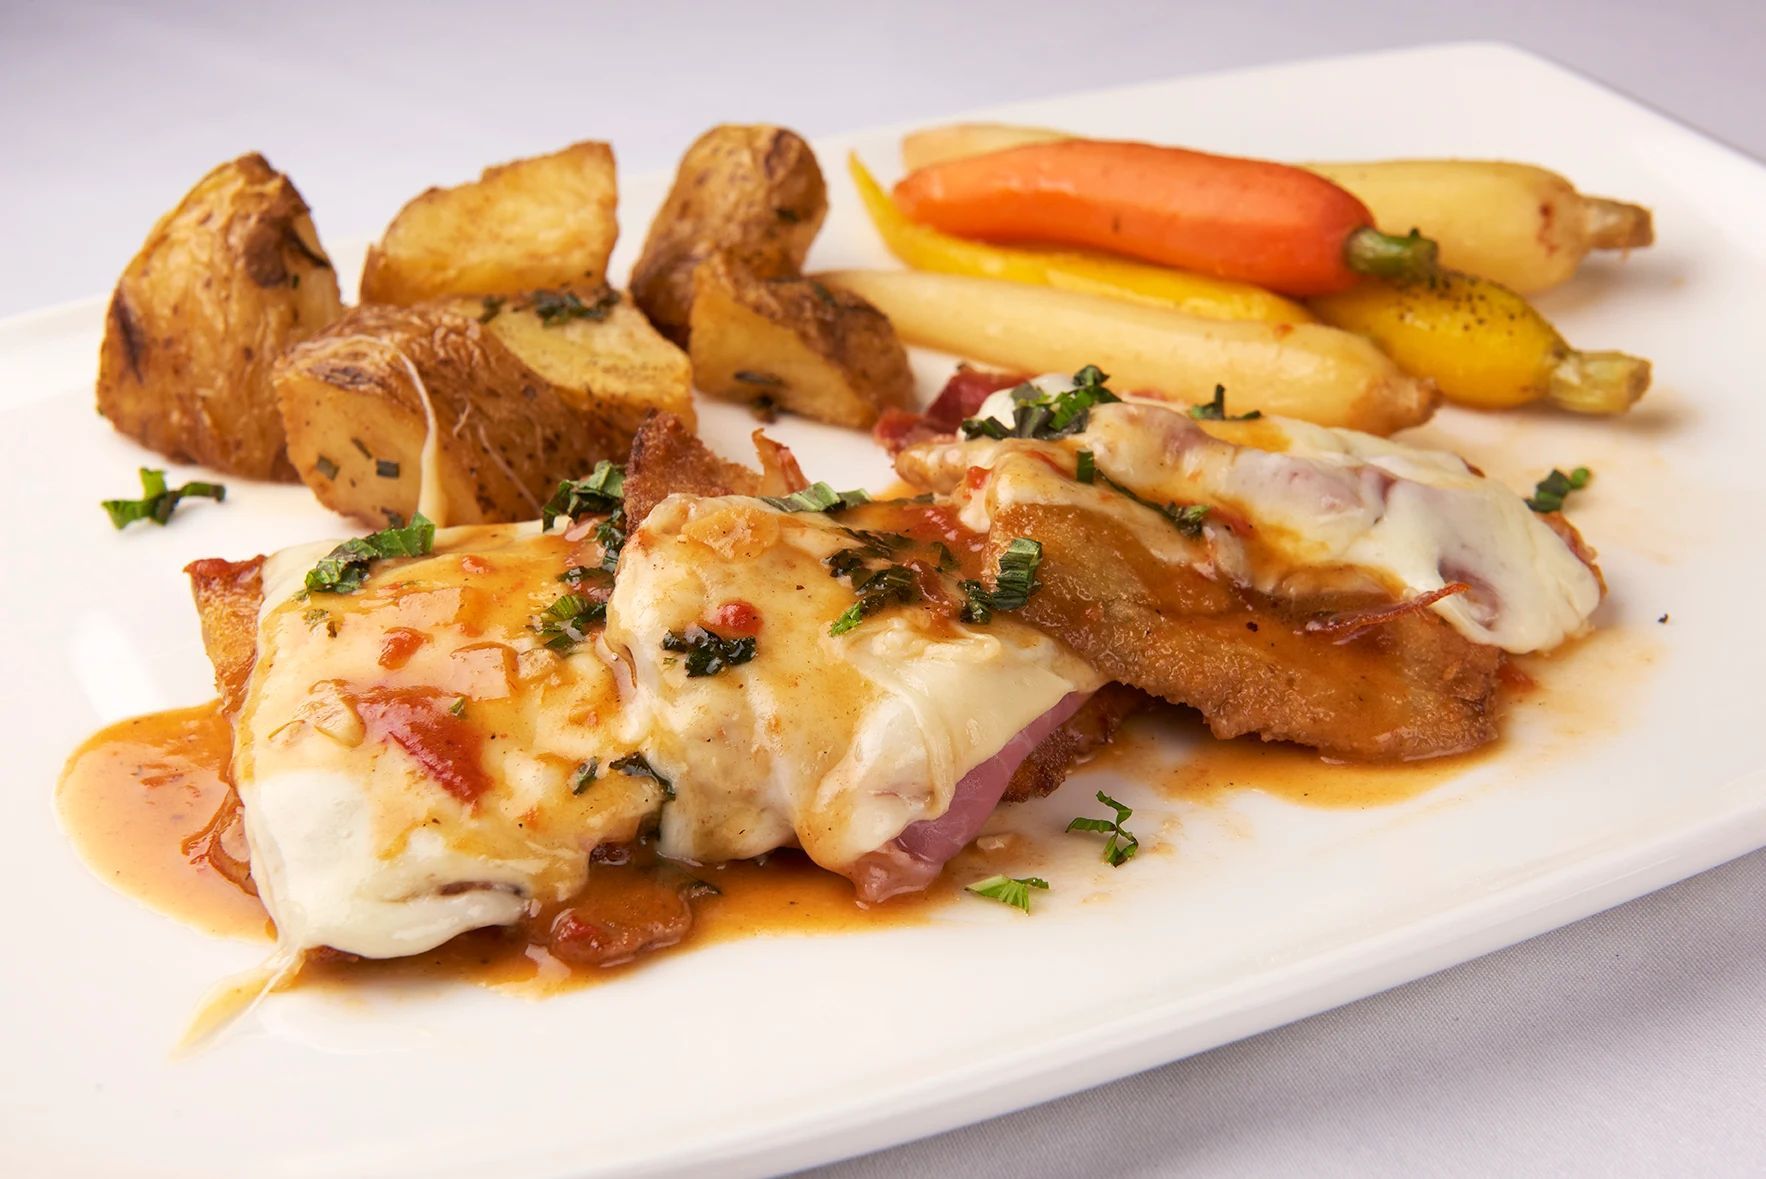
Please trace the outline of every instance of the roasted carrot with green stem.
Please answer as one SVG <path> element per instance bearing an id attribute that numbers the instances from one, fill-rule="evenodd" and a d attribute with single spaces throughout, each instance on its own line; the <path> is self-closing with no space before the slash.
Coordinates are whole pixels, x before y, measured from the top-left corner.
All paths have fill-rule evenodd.
<path id="1" fill-rule="evenodd" d="M 1633 250 L 1653 243 L 1651 210 L 1633 203 L 1581 193 L 1564 176 L 1534 165 L 1491 160 L 1415 159 L 1357 163 L 1313 163 L 1300 166 L 1340 185 L 1369 206 L 1377 226 L 1395 234 L 1415 229 L 1439 244 L 1441 266 L 1492 279 L 1522 294 L 1544 290 L 1569 279 L 1592 250 Z M 1073 139 L 1071 134 L 1051 129 L 990 123 L 963 123 L 926 128 L 906 135 L 901 142 L 902 164 L 908 170 L 1037 143 Z"/>
<path id="2" fill-rule="evenodd" d="M 1042 247 L 1009 247 L 955 237 L 909 220 L 896 206 L 855 154 L 848 157 L 852 180 L 875 228 L 892 254 L 914 269 L 1040 284 L 1166 306 L 1191 314 L 1216 318 L 1291 323 L 1311 323 L 1314 317 L 1300 304 L 1257 287 L 1094 252 Z"/>
<path id="3" fill-rule="evenodd" d="M 1221 278 L 1247 282 L 1289 295 L 1312 296 L 1347 290 L 1364 274 L 1398 278 L 1424 276 L 1435 267 L 1435 244 L 1414 234 L 1402 237 L 1379 233 L 1365 204 L 1327 179 L 1286 165 L 1132 142 L 1065 140 L 1037 143 L 937 164 L 911 173 L 894 188 L 895 201 L 909 218 L 950 234 L 996 242 L 1027 242 L 1092 247 Z"/>

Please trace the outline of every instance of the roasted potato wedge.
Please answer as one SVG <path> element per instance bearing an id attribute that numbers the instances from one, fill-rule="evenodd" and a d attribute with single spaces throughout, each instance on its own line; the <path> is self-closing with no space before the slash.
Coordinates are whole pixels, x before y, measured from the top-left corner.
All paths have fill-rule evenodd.
<path id="1" fill-rule="evenodd" d="M 393 519 L 407 520 L 419 506 L 440 524 L 505 522 L 536 517 L 558 481 L 586 473 L 598 459 L 624 459 L 632 431 L 562 392 L 524 363 L 483 324 L 439 305 L 408 308 L 359 306 L 318 336 L 292 349 L 276 366 L 273 380 L 288 434 L 288 456 L 321 503 L 378 527 Z"/>
<path id="2" fill-rule="evenodd" d="M 795 132 L 771 125 L 723 125 L 706 132 L 685 152 L 668 196 L 651 224 L 643 250 L 632 272 L 630 286 L 637 304 L 661 332 L 678 343 L 686 344 L 695 269 L 711 254 L 727 250 L 748 269 L 764 279 L 796 276 L 827 211 L 826 186 L 812 150 Z"/>
<path id="3" fill-rule="evenodd" d="M 450 304 L 455 310 L 478 319 L 511 351 L 580 409 L 592 409 L 628 433 L 634 433 L 651 409 L 672 414 L 694 425 L 691 366 L 685 353 L 654 330 L 635 305 L 615 291 L 598 293 L 536 291 L 502 300 L 461 300 Z"/>
<path id="4" fill-rule="evenodd" d="M 884 408 L 909 406 L 914 391 L 906 354 L 888 319 L 863 297 L 808 279 L 763 279 L 748 270 L 730 254 L 720 252 L 701 264 L 696 273 L 690 320 L 690 355 L 695 385 L 711 396 L 751 403 L 764 401 L 825 423 L 868 428 Z"/>
<path id="5" fill-rule="evenodd" d="M 557 152 L 487 168 L 478 180 L 449 188 L 430 188 L 404 206 L 367 256 L 360 289 L 363 302 L 405 305 L 451 295 L 508 295 L 539 288 L 598 287 L 606 282 L 606 266 L 617 236 L 615 162 L 607 143 L 582 142 Z"/>
<path id="6" fill-rule="evenodd" d="M 252 478 L 294 479 L 270 381 L 270 366 L 288 345 L 313 334 L 343 312 L 335 272 L 319 243 L 306 205 L 292 183 L 259 155 L 251 153 L 213 169 L 156 225 L 117 283 L 108 311 L 96 386 L 97 408 L 118 430 L 170 458 Z"/>

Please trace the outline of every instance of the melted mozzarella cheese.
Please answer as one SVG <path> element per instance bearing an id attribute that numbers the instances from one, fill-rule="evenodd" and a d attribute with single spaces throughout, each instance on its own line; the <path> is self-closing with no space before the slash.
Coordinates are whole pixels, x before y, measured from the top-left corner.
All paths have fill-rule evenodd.
<path id="1" fill-rule="evenodd" d="M 604 639 L 631 673 L 624 732 L 671 782 L 676 796 L 662 811 L 663 854 L 702 862 L 744 858 L 796 843 L 823 867 L 844 872 L 915 822 L 944 815 L 959 779 L 1073 691 L 1097 688 L 1100 677 L 1057 642 L 1001 614 L 985 627 L 963 625 L 918 605 L 894 606 L 838 637 L 829 626 L 855 602 L 851 585 L 830 575 L 825 558 L 856 543 L 833 521 L 818 513 L 782 513 L 748 498 L 699 499 L 676 495 L 658 505 L 626 544 Z M 714 675 L 695 677 L 661 644 L 737 601 L 753 608 L 761 620 L 754 659 Z"/>
<path id="2" fill-rule="evenodd" d="M 981 531 L 1001 508 L 1021 502 L 1079 504 L 1127 519 L 1155 552 L 1271 593 L 1304 581 L 1306 572 L 1358 575 L 1398 596 L 1423 595 L 1461 581 L 1470 591 L 1441 598 L 1430 607 L 1467 639 L 1517 653 L 1548 649 L 1583 631 L 1602 594 L 1598 577 L 1564 539 L 1512 491 L 1474 471 L 1459 457 L 1352 431 L 1281 418 L 1199 423 L 1171 403 L 1133 398 L 1092 408 L 1083 432 L 1052 442 L 973 440 L 932 447 L 922 461 L 935 483 L 956 491 L 966 525 Z M 1256 541 L 1251 545 L 1226 526 L 1208 524 L 1203 544 L 1186 541 L 1155 515 L 1103 485 L 1082 485 L 1067 476 L 1080 449 L 1092 451 L 1097 470 L 1144 499 L 1159 504 L 1207 504 L 1250 522 Z M 1008 391 L 991 396 L 980 412 L 1009 424 L 1013 405 Z M 990 478 L 980 487 L 958 487 L 958 475 L 972 466 L 990 469 Z M 1035 459 L 1052 453 L 1063 456 L 1055 464 Z M 1052 392 L 1065 386 L 1039 379 Z"/>
<path id="3" fill-rule="evenodd" d="M 562 655 L 542 646 L 529 621 L 566 590 L 557 576 L 580 559 L 569 540 L 528 527 L 464 528 L 442 533 L 431 557 L 379 565 L 357 594 L 297 596 L 302 577 L 329 545 L 290 550 L 267 561 L 257 663 L 236 725 L 235 770 L 259 892 L 286 948 L 332 947 L 374 958 L 418 953 L 469 929 L 517 920 L 534 904 L 565 900 L 584 883 L 588 851 L 599 843 L 630 840 L 661 802 L 661 790 L 648 780 L 605 774 L 579 795 L 571 790 L 577 767 L 595 757 L 604 764 L 621 751 L 612 730 L 620 708 L 614 676 L 586 645 Z"/>

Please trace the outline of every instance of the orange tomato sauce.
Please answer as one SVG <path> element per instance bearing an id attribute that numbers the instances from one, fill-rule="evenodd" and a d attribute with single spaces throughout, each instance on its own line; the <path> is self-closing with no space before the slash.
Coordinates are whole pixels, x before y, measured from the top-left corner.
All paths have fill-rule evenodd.
<path id="1" fill-rule="evenodd" d="M 56 796 L 61 817 L 79 852 L 103 879 L 161 912 L 215 934 L 268 940 L 275 931 L 242 869 L 246 851 L 238 826 L 221 821 L 238 813 L 229 782 L 231 727 L 215 702 L 121 721 L 92 736 L 68 761 Z M 996 872 L 1016 873 L 1035 867 L 1049 850 L 1017 834 L 974 845 L 956 858 L 928 893 L 869 908 L 857 905 L 849 881 L 818 868 L 798 851 L 778 852 L 760 861 L 694 868 L 664 861 L 640 844 L 623 864 L 593 863 L 588 886 L 569 905 L 586 919 L 618 929 L 687 896 L 693 920 L 670 952 L 755 936 L 843 933 L 923 923 L 960 894 L 962 884 Z M 1493 754 L 1500 744 L 1457 757 L 1391 765 L 1330 763 L 1306 748 L 1247 738 L 1217 742 L 1197 717 L 1185 710 L 1161 709 L 1141 716 L 1089 763 L 1153 785 L 1169 799 L 1208 803 L 1251 789 L 1308 807 L 1365 808 L 1399 803 L 1441 786 Z M 469 932 L 428 953 L 386 962 L 319 953 L 301 976 L 301 985 L 347 985 L 366 979 L 419 980 L 463 979 L 542 994 L 615 978 L 647 959 L 648 952 L 612 966 L 570 965 L 552 952 L 548 936 L 564 905 L 536 913 L 519 926 Z M 1546 756 L 1570 751 L 1602 727 L 1625 723 L 1630 687 L 1658 653 L 1653 635 L 1601 631 L 1555 656 L 1518 661 L 1507 685 L 1508 727 L 1523 709 L 1548 709 L 1563 739 L 1537 751 Z M 1182 755 L 1173 756 L 1159 738 L 1174 735 L 1192 738 Z"/>
<path id="2" fill-rule="evenodd" d="M 274 927 L 247 879 L 236 884 L 206 852 L 215 818 L 229 813 L 231 730 L 216 701 L 205 705 L 142 716 L 107 727 L 86 741 L 68 761 L 56 796 L 61 817 L 81 855 L 101 878 L 162 913 L 219 936 L 269 940 Z M 923 922 L 959 889 L 943 882 L 924 894 L 866 908 L 857 904 L 848 880 L 818 868 L 800 853 L 786 850 L 757 861 L 690 868 L 668 864 L 640 846 L 625 865 L 593 864 L 589 884 L 571 906 L 590 919 L 619 926 L 654 906 L 659 894 L 690 893 L 693 922 L 673 950 L 773 934 L 841 933 Z M 363 978 L 416 979 L 443 976 L 544 991 L 584 985 L 617 976 L 649 956 L 610 966 L 571 966 L 549 951 L 546 938 L 558 911 L 539 912 L 520 926 L 469 932 L 427 953 L 387 962 L 320 953 L 302 973 L 301 984 L 336 985 Z M 243 861 L 237 830 L 223 835 Z"/>
<path id="3" fill-rule="evenodd" d="M 1310 748 L 1247 737 L 1224 741 L 1212 739 L 1198 716 L 1163 709 L 1154 715 L 1138 717 L 1117 741 L 1099 753 L 1091 764 L 1155 786 L 1164 797 L 1192 802 L 1212 802 L 1239 791 L 1256 790 L 1294 804 L 1322 808 L 1357 809 L 1401 803 L 1448 782 L 1490 755 L 1500 743 L 1460 756 L 1396 763 L 1347 763 L 1326 761 Z M 1155 737 L 1174 733 L 1192 736 L 1197 743 L 1175 759 L 1161 750 Z"/>
<path id="4" fill-rule="evenodd" d="M 159 911 L 206 930 L 231 937 L 270 937 L 269 919 L 257 897 L 222 874 L 212 858 L 204 855 L 204 831 L 222 808 L 231 788 L 227 773 L 232 741 L 231 727 L 215 703 L 142 716 L 111 725 L 88 739 L 67 761 L 56 796 L 60 816 L 80 854 L 103 880 Z M 242 844 L 232 850 L 243 856 Z"/>

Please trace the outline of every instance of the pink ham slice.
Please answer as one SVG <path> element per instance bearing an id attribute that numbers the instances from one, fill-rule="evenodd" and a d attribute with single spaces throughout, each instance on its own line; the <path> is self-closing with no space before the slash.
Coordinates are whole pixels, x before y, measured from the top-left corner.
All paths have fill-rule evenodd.
<path id="1" fill-rule="evenodd" d="M 915 822 L 888 844 L 860 858 L 849 872 L 862 903 L 876 903 L 904 893 L 923 890 L 938 876 L 945 863 L 971 842 L 997 807 L 1016 770 L 1042 741 L 1075 715 L 1093 693 L 1073 691 L 1013 737 L 996 754 L 973 768 L 957 784 L 946 812 L 937 818 Z"/>

